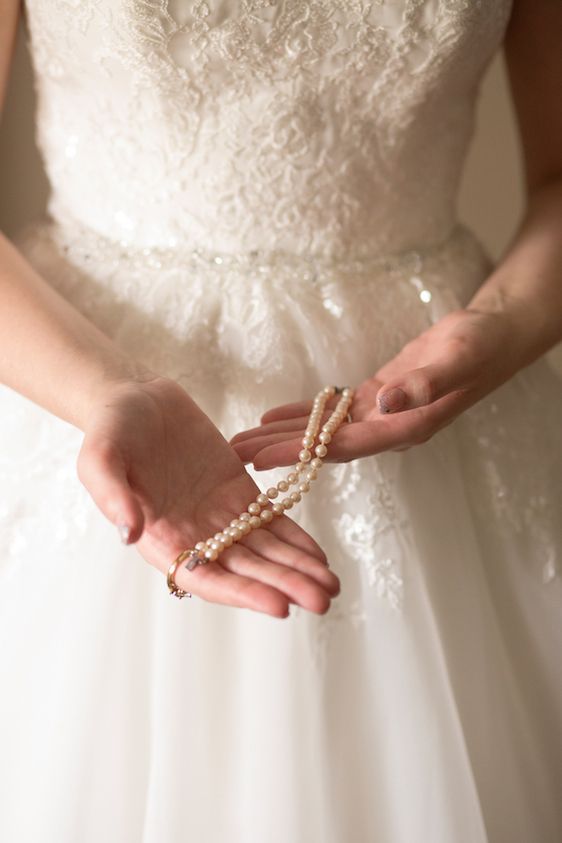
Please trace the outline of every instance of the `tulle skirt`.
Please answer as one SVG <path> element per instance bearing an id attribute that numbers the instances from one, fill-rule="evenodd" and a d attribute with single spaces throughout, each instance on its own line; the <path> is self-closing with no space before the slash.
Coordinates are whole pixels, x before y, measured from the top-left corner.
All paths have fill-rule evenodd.
<path id="1" fill-rule="evenodd" d="M 7 843 L 225 843 L 486 843 L 556 843 L 562 839 L 562 675 L 560 649 L 562 638 L 562 383 L 544 360 L 538 360 L 422 445 L 324 469 L 311 494 L 289 513 L 321 543 L 343 587 L 327 615 L 317 616 L 293 606 L 288 620 L 169 595 L 163 575 L 144 561 L 134 546 L 124 547 L 77 478 L 75 464 L 83 433 L 5 387 L 0 390 L 0 674 L 0 838 Z M 75 226 L 42 219 L 21 232 L 15 244 L 48 281 L 128 352 L 181 383 L 227 436 L 256 423 L 267 407 L 311 396 L 325 383 L 358 384 L 440 316 L 467 303 L 492 266 L 472 233 L 457 225 L 443 243 L 397 256 L 337 262 L 279 253 L 232 255 L 130 248 Z M 279 477 L 279 471 L 256 472 L 248 468 L 262 489 Z"/>

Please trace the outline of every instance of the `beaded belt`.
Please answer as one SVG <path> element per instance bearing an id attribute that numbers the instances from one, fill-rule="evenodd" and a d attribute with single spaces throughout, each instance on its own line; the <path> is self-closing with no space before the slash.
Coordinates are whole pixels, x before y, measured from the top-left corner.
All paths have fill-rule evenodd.
<path id="1" fill-rule="evenodd" d="M 259 274 L 269 275 L 277 268 L 293 271 L 304 281 L 313 281 L 317 275 L 327 272 L 333 273 L 352 274 L 395 272 L 419 272 L 426 261 L 438 257 L 441 252 L 466 247 L 467 241 L 474 243 L 474 235 L 460 223 L 456 223 L 444 239 L 428 246 L 396 253 L 341 258 L 276 250 L 257 249 L 243 252 L 224 252 L 178 246 L 165 247 L 159 246 L 143 247 L 120 241 L 114 241 L 75 221 L 71 223 L 50 222 L 52 237 L 66 254 L 82 263 L 91 257 L 98 261 L 106 259 L 112 262 L 145 268 L 159 269 L 180 266 L 187 268 L 214 268 L 218 271 L 243 270 Z"/>

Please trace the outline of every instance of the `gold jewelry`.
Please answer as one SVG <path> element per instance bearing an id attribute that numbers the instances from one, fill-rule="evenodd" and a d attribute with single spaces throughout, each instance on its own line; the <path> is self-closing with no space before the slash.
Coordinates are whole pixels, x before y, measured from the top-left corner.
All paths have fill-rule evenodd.
<path id="1" fill-rule="evenodd" d="M 328 450 L 327 446 L 337 429 L 346 418 L 351 421 L 349 409 L 353 400 L 354 390 L 349 387 L 327 386 L 316 395 L 298 457 L 298 461 L 285 480 L 280 480 L 275 487 L 269 488 L 266 493 L 261 493 L 248 505 L 247 510 L 231 521 L 230 525 L 206 540 L 198 542 L 194 547 L 182 551 L 169 567 L 167 580 L 170 593 L 180 598 L 193 595 L 177 587 L 174 577 L 177 566 L 186 560 L 185 568 L 192 571 L 197 565 L 215 561 L 223 550 L 252 531 L 272 521 L 275 516 L 281 515 L 302 499 L 302 494 L 309 491 L 311 482 L 316 479 Z M 320 423 L 327 401 L 336 394 L 341 396 L 335 408 L 319 433 Z M 281 492 L 287 492 L 292 484 L 298 488 L 279 501 L 273 502 Z M 316 437 L 319 443 L 315 447 Z M 314 446 L 314 458 L 311 452 Z"/>
<path id="2" fill-rule="evenodd" d="M 167 577 L 167 581 L 169 592 L 180 599 L 186 596 L 191 598 L 192 594 L 180 588 L 175 582 L 175 573 L 178 566 L 186 557 L 189 553 L 189 551 L 182 551 L 171 564 L 168 570 Z"/>

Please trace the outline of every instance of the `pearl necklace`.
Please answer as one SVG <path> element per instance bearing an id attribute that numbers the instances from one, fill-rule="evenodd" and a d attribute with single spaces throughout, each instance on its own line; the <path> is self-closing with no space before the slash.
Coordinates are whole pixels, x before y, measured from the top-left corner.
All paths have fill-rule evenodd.
<path id="1" fill-rule="evenodd" d="M 333 435 L 348 414 L 353 398 L 353 390 L 349 387 L 339 389 L 333 386 L 327 386 L 316 395 L 303 439 L 298 461 L 291 472 L 265 493 L 260 493 L 237 518 L 233 519 L 228 526 L 211 537 L 180 553 L 169 567 L 167 581 L 170 593 L 180 598 L 193 596 L 177 586 L 174 577 L 177 566 L 184 561 L 186 570 L 192 570 L 197 566 L 216 560 L 222 551 L 252 531 L 266 525 L 299 502 L 304 494 L 310 490 L 310 485 L 317 477 Z M 320 423 L 327 401 L 337 393 L 342 395 L 335 408 L 319 433 Z M 291 486 L 298 487 L 277 502 L 278 494 L 288 492 Z"/>

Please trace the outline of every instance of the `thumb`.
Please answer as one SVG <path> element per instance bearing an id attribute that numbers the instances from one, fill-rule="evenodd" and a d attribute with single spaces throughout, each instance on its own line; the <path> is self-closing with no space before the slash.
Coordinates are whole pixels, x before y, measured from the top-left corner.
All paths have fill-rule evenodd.
<path id="1" fill-rule="evenodd" d="M 77 466 L 78 477 L 87 490 L 102 513 L 117 526 L 122 541 L 127 545 L 140 540 L 144 527 L 144 516 L 139 503 L 128 482 L 126 467 L 121 451 L 112 443 L 108 441 L 91 442 L 85 439 L 78 455 Z"/>
<path id="2" fill-rule="evenodd" d="M 453 365 L 440 363 L 428 365 L 411 370 L 402 377 L 391 380 L 379 389 L 376 398 L 378 408 L 381 413 L 391 413 L 428 405 L 452 391 L 460 389 L 464 386 L 464 379 L 458 365 Z"/>

